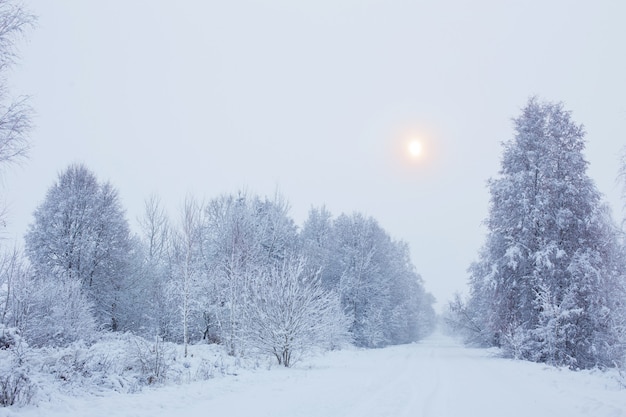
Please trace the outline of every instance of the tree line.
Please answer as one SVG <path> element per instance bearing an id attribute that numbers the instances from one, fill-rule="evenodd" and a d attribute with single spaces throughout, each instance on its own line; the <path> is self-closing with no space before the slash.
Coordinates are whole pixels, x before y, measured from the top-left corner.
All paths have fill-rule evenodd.
<path id="1" fill-rule="evenodd" d="M 357 213 L 335 217 L 325 208 L 313 208 L 300 230 L 289 215 L 289 204 L 279 194 L 271 198 L 243 193 L 225 194 L 203 203 L 192 197 L 186 199 L 176 221 L 169 217 L 156 196 L 147 200 L 138 234 L 132 234 L 115 189 L 109 182 L 100 182 L 86 166 L 75 163 L 62 172 L 34 213 L 34 220 L 25 236 L 25 257 L 12 253 L 0 274 L 6 290 L 0 292 L 4 326 L 17 328 L 31 346 L 63 346 L 75 341 L 93 339 L 98 331 L 126 331 L 188 345 L 202 341 L 223 344 L 233 356 L 252 350 L 274 355 L 279 363 L 289 366 L 292 356 L 312 347 L 334 348 L 350 342 L 367 348 L 415 341 L 432 330 L 434 324 L 433 297 L 427 293 L 410 259 L 407 243 L 393 240 L 373 218 Z"/>

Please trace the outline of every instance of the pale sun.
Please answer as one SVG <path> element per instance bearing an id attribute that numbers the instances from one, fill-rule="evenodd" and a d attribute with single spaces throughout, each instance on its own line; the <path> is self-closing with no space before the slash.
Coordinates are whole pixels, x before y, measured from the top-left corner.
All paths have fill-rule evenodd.
<path id="1" fill-rule="evenodd" d="M 411 157 L 417 158 L 418 157 L 422 155 L 423 149 L 422 143 L 419 141 L 414 139 L 409 142 L 408 147 L 408 151 Z"/>

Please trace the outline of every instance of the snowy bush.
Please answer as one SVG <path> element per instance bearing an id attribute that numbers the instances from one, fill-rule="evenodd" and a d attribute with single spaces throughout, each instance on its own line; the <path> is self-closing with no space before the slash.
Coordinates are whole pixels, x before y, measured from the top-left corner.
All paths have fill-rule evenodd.
<path id="1" fill-rule="evenodd" d="M 14 348 L 17 344 L 22 343 L 20 337 L 16 328 L 8 328 L 1 324 L 0 325 L 0 350 L 8 350 Z"/>
<path id="2" fill-rule="evenodd" d="M 17 332 L 15 328 L 6 328 L 0 324 L 0 406 L 22 405 L 29 404 L 35 392 L 35 387 L 28 375 L 28 368 L 25 363 L 24 358 L 24 349 L 27 347 Z"/>
<path id="3" fill-rule="evenodd" d="M 127 333 L 104 333 L 93 343 L 78 341 L 63 347 L 29 347 L 15 329 L 0 328 L 0 396 L 0 406 L 18 406 L 49 401 L 60 395 L 100 395 L 108 391 L 131 393 L 140 391 L 145 387 L 159 384 L 184 383 L 236 374 L 240 368 L 253 369 L 259 367 L 254 357 L 243 358 L 229 356 L 224 346 L 203 344 L 190 345 L 188 355 L 184 357 L 184 346 L 165 342 L 161 338 L 147 339 Z"/>
<path id="4" fill-rule="evenodd" d="M 171 367 L 172 362 L 175 360 L 175 352 L 172 345 L 165 342 L 158 336 L 152 341 L 137 337 L 132 338 L 135 346 L 134 353 L 134 358 L 139 366 L 140 374 L 142 378 L 142 382 L 149 384 L 160 383 L 164 382 Z"/>
<path id="5" fill-rule="evenodd" d="M 148 363 L 150 356 L 150 343 L 138 337 L 128 334 L 118 334 L 112 333 L 103 335 L 97 342 L 87 346 L 84 342 L 76 342 L 66 347 L 60 348 L 43 348 L 38 350 L 37 355 L 40 359 L 42 371 L 53 376 L 56 382 L 62 386 L 64 391 L 69 393 L 76 392 L 110 390 L 121 392 L 134 392 L 140 390 L 142 386 L 155 381 Z"/>
<path id="6" fill-rule="evenodd" d="M 212 379 L 215 375 L 215 371 L 217 364 L 203 359 L 197 368 L 195 375 L 195 380 L 205 380 Z"/>
<path id="7" fill-rule="evenodd" d="M 64 362 L 70 365 L 68 369 L 73 377 L 82 380 L 89 380 L 95 386 L 101 385 L 110 389 L 123 392 L 132 392 L 138 390 L 143 386 L 164 382 L 171 363 L 175 360 L 175 356 L 172 345 L 163 342 L 158 338 L 152 341 L 130 334 L 116 334 L 112 333 L 101 338 L 98 342 L 86 348 L 76 344 L 75 351 L 69 350 L 68 360 L 60 361 L 59 366 Z"/>
<path id="8" fill-rule="evenodd" d="M 23 405 L 29 404 L 31 401 L 35 391 L 34 386 L 26 374 L 20 368 L 13 368 L 15 369 L 3 370 L 3 376 L 0 376 L 0 406 Z"/>
<path id="9" fill-rule="evenodd" d="M 501 335 L 500 340 L 501 347 L 505 355 L 505 356 L 517 359 L 522 359 L 526 350 L 525 348 L 527 341 L 527 334 L 521 326 L 512 326 L 513 328 Z"/>
<path id="10" fill-rule="evenodd" d="M 79 281 L 74 279 L 58 280 L 48 277 L 38 277 L 28 276 L 16 285 L 15 291 L 23 294 L 20 301 L 23 310 L 27 312 L 20 317 L 19 326 L 23 336 L 31 346 L 66 346 L 78 340 L 92 340 L 95 334 L 96 328 L 91 305 L 86 298 Z"/>

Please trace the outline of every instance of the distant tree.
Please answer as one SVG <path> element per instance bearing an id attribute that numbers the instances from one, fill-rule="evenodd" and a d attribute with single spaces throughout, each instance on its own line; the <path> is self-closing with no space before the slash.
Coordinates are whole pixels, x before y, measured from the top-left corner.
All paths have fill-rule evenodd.
<path id="1" fill-rule="evenodd" d="M 382 251 L 388 237 L 373 218 L 367 218 L 356 212 L 351 216 L 341 214 L 334 223 L 337 251 L 342 269 L 339 281 L 339 291 L 345 313 L 351 320 L 350 330 L 357 345 L 368 347 L 376 347 L 385 345 L 384 331 L 386 324 L 384 318 L 384 311 L 389 302 L 390 277 L 377 261 L 385 257 Z"/>
<path id="2" fill-rule="evenodd" d="M 143 254 L 142 259 L 143 263 L 141 268 L 138 286 L 143 295 L 138 301 L 142 307 L 145 322 L 143 331 L 153 336 L 155 333 L 169 340 L 174 339 L 176 317 L 178 317 L 168 299 L 168 284 L 171 273 L 172 237 L 173 231 L 167 214 L 159 198 L 154 195 L 146 199 L 144 214 L 139 220 L 140 234 L 139 238 L 142 246 Z"/>
<path id="3" fill-rule="evenodd" d="M 120 325 L 122 306 L 126 301 L 125 297 L 128 292 L 129 258 L 132 254 L 132 248 L 128 225 L 119 202 L 117 191 L 108 183 L 100 184 L 93 173 L 82 165 L 72 165 L 60 175 L 57 182 L 48 190 L 45 200 L 34 212 L 34 220 L 25 236 L 26 252 L 38 276 L 60 282 L 77 280 L 81 283 L 83 291 L 94 306 L 98 324 L 112 330 L 121 329 Z"/>
<path id="4" fill-rule="evenodd" d="M 158 196 L 152 195 L 144 202 L 144 216 L 138 220 L 143 239 L 146 244 L 146 261 L 150 263 L 154 263 L 158 262 L 166 257 L 169 242 L 168 239 L 170 232 L 170 226 L 167 214 Z"/>
<path id="5" fill-rule="evenodd" d="M 195 199 L 188 197 L 185 201 L 181 213 L 180 226 L 173 238 L 173 253 L 175 266 L 172 271 L 174 278 L 172 282 L 174 291 L 181 317 L 182 337 L 184 348 L 184 356 L 187 356 L 190 333 L 190 328 L 195 320 L 193 316 L 198 316 L 200 308 L 198 304 L 201 297 L 201 276 L 202 270 L 201 266 L 202 258 L 201 254 L 202 232 L 203 223 L 202 219 L 203 207 Z"/>
<path id="6" fill-rule="evenodd" d="M 210 201 L 206 208 L 206 228 L 203 238 L 203 251 L 206 261 L 207 275 L 213 278 L 209 284 L 213 298 L 207 306 L 208 332 L 227 346 L 230 354 L 240 353 L 243 336 L 242 331 L 246 281 L 256 269 L 260 262 L 261 250 L 256 234 L 254 215 L 249 196 L 243 192 L 236 195 L 222 195 Z"/>
<path id="7" fill-rule="evenodd" d="M 326 209 L 312 209 L 300 235 L 301 254 L 311 260 L 309 267 L 311 272 L 317 271 L 325 288 L 336 291 L 340 296 L 343 311 L 350 321 L 350 331 L 355 345 L 367 347 L 375 347 L 415 341 L 431 332 L 435 323 L 434 298 L 424 290 L 423 283 L 410 260 L 408 245 L 401 241 L 393 241 L 373 218 L 366 217 L 359 213 L 348 215 L 343 214 L 333 221 Z"/>
<path id="8" fill-rule="evenodd" d="M 334 234 L 332 214 L 324 207 L 319 208 L 312 208 L 309 213 L 298 236 L 300 251 L 307 257 L 307 262 L 306 266 L 312 274 L 319 273 L 323 284 L 328 288 L 338 288 L 338 281 L 341 274 L 340 268 L 337 261 L 337 257 L 334 256 L 336 239 Z"/>
<path id="9" fill-rule="evenodd" d="M 387 325 L 385 331 L 385 338 L 389 344 L 409 343 L 420 339 L 430 334 L 434 329 L 436 322 L 436 316 L 433 306 L 435 299 L 431 294 L 425 291 L 421 277 L 416 271 L 410 259 L 409 245 L 402 241 L 389 241 L 389 246 L 387 250 L 387 265 L 385 269 L 390 277 L 389 300 L 390 304 L 385 310 Z"/>
<path id="10" fill-rule="evenodd" d="M 500 176 L 490 181 L 491 203 L 487 222 L 488 236 L 478 261 L 470 268 L 471 299 L 469 304 L 477 318 L 478 327 L 484 334 L 486 343 L 500 345 L 515 351 L 516 355 L 534 360 L 576 367 L 590 367 L 608 359 L 597 352 L 606 352 L 606 345 L 614 339 L 607 319 L 616 303 L 608 288 L 619 288 L 620 270 L 609 267 L 617 242 L 595 186 L 586 173 L 588 163 L 583 158 L 584 129 L 571 120 L 570 112 L 564 110 L 562 104 L 544 103 L 532 98 L 515 121 L 515 137 L 505 143 Z"/>
<path id="11" fill-rule="evenodd" d="M 467 302 L 459 293 L 455 293 L 453 299 L 448 302 L 447 308 L 443 311 L 442 318 L 446 330 L 451 332 L 464 338 L 467 343 L 481 345 L 485 339 L 482 333 L 482 329 L 481 324 L 477 322 L 477 318 L 475 315 L 475 310 L 470 309 Z"/>
<path id="12" fill-rule="evenodd" d="M 297 229 L 292 218 L 289 216 L 290 206 L 287 200 L 281 194 L 276 193 L 273 198 L 254 198 L 252 202 L 252 207 L 257 228 L 256 234 L 258 237 L 262 253 L 261 262 L 269 265 L 274 263 L 281 264 L 294 249 L 296 245 L 297 233 Z"/>

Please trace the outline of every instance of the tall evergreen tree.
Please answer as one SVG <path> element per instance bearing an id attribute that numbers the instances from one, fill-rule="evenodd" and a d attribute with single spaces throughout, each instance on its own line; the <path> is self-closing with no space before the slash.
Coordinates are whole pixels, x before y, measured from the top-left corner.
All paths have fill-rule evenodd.
<path id="1" fill-rule="evenodd" d="M 533 97 L 515 121 L 515 137 L 505 144 L 499 177 L 490 181 L 491 204 L 487 222 L 488 236 L 478 261 L 470 267 L 472 299 L 469 304 L 481 325 L 486 342 L 501 345 L 510 349 L 517 355 L 539 361 L 581 367 L 593 366 L 606 359 L 598 354 L 611 339 L 611 329 L 606 325 L 608 310 L 614 304 L 607 298 L 606 288 L 614 285 L 620 274 L 607 267 L 611 250 L 617 243 L 601 202 L 600 194 L 586 172 L 588 164 L 583 155 L 585 143 L 583 127 L 573 122 L 570 113 L 559 103 L 542 103 Z"/>

